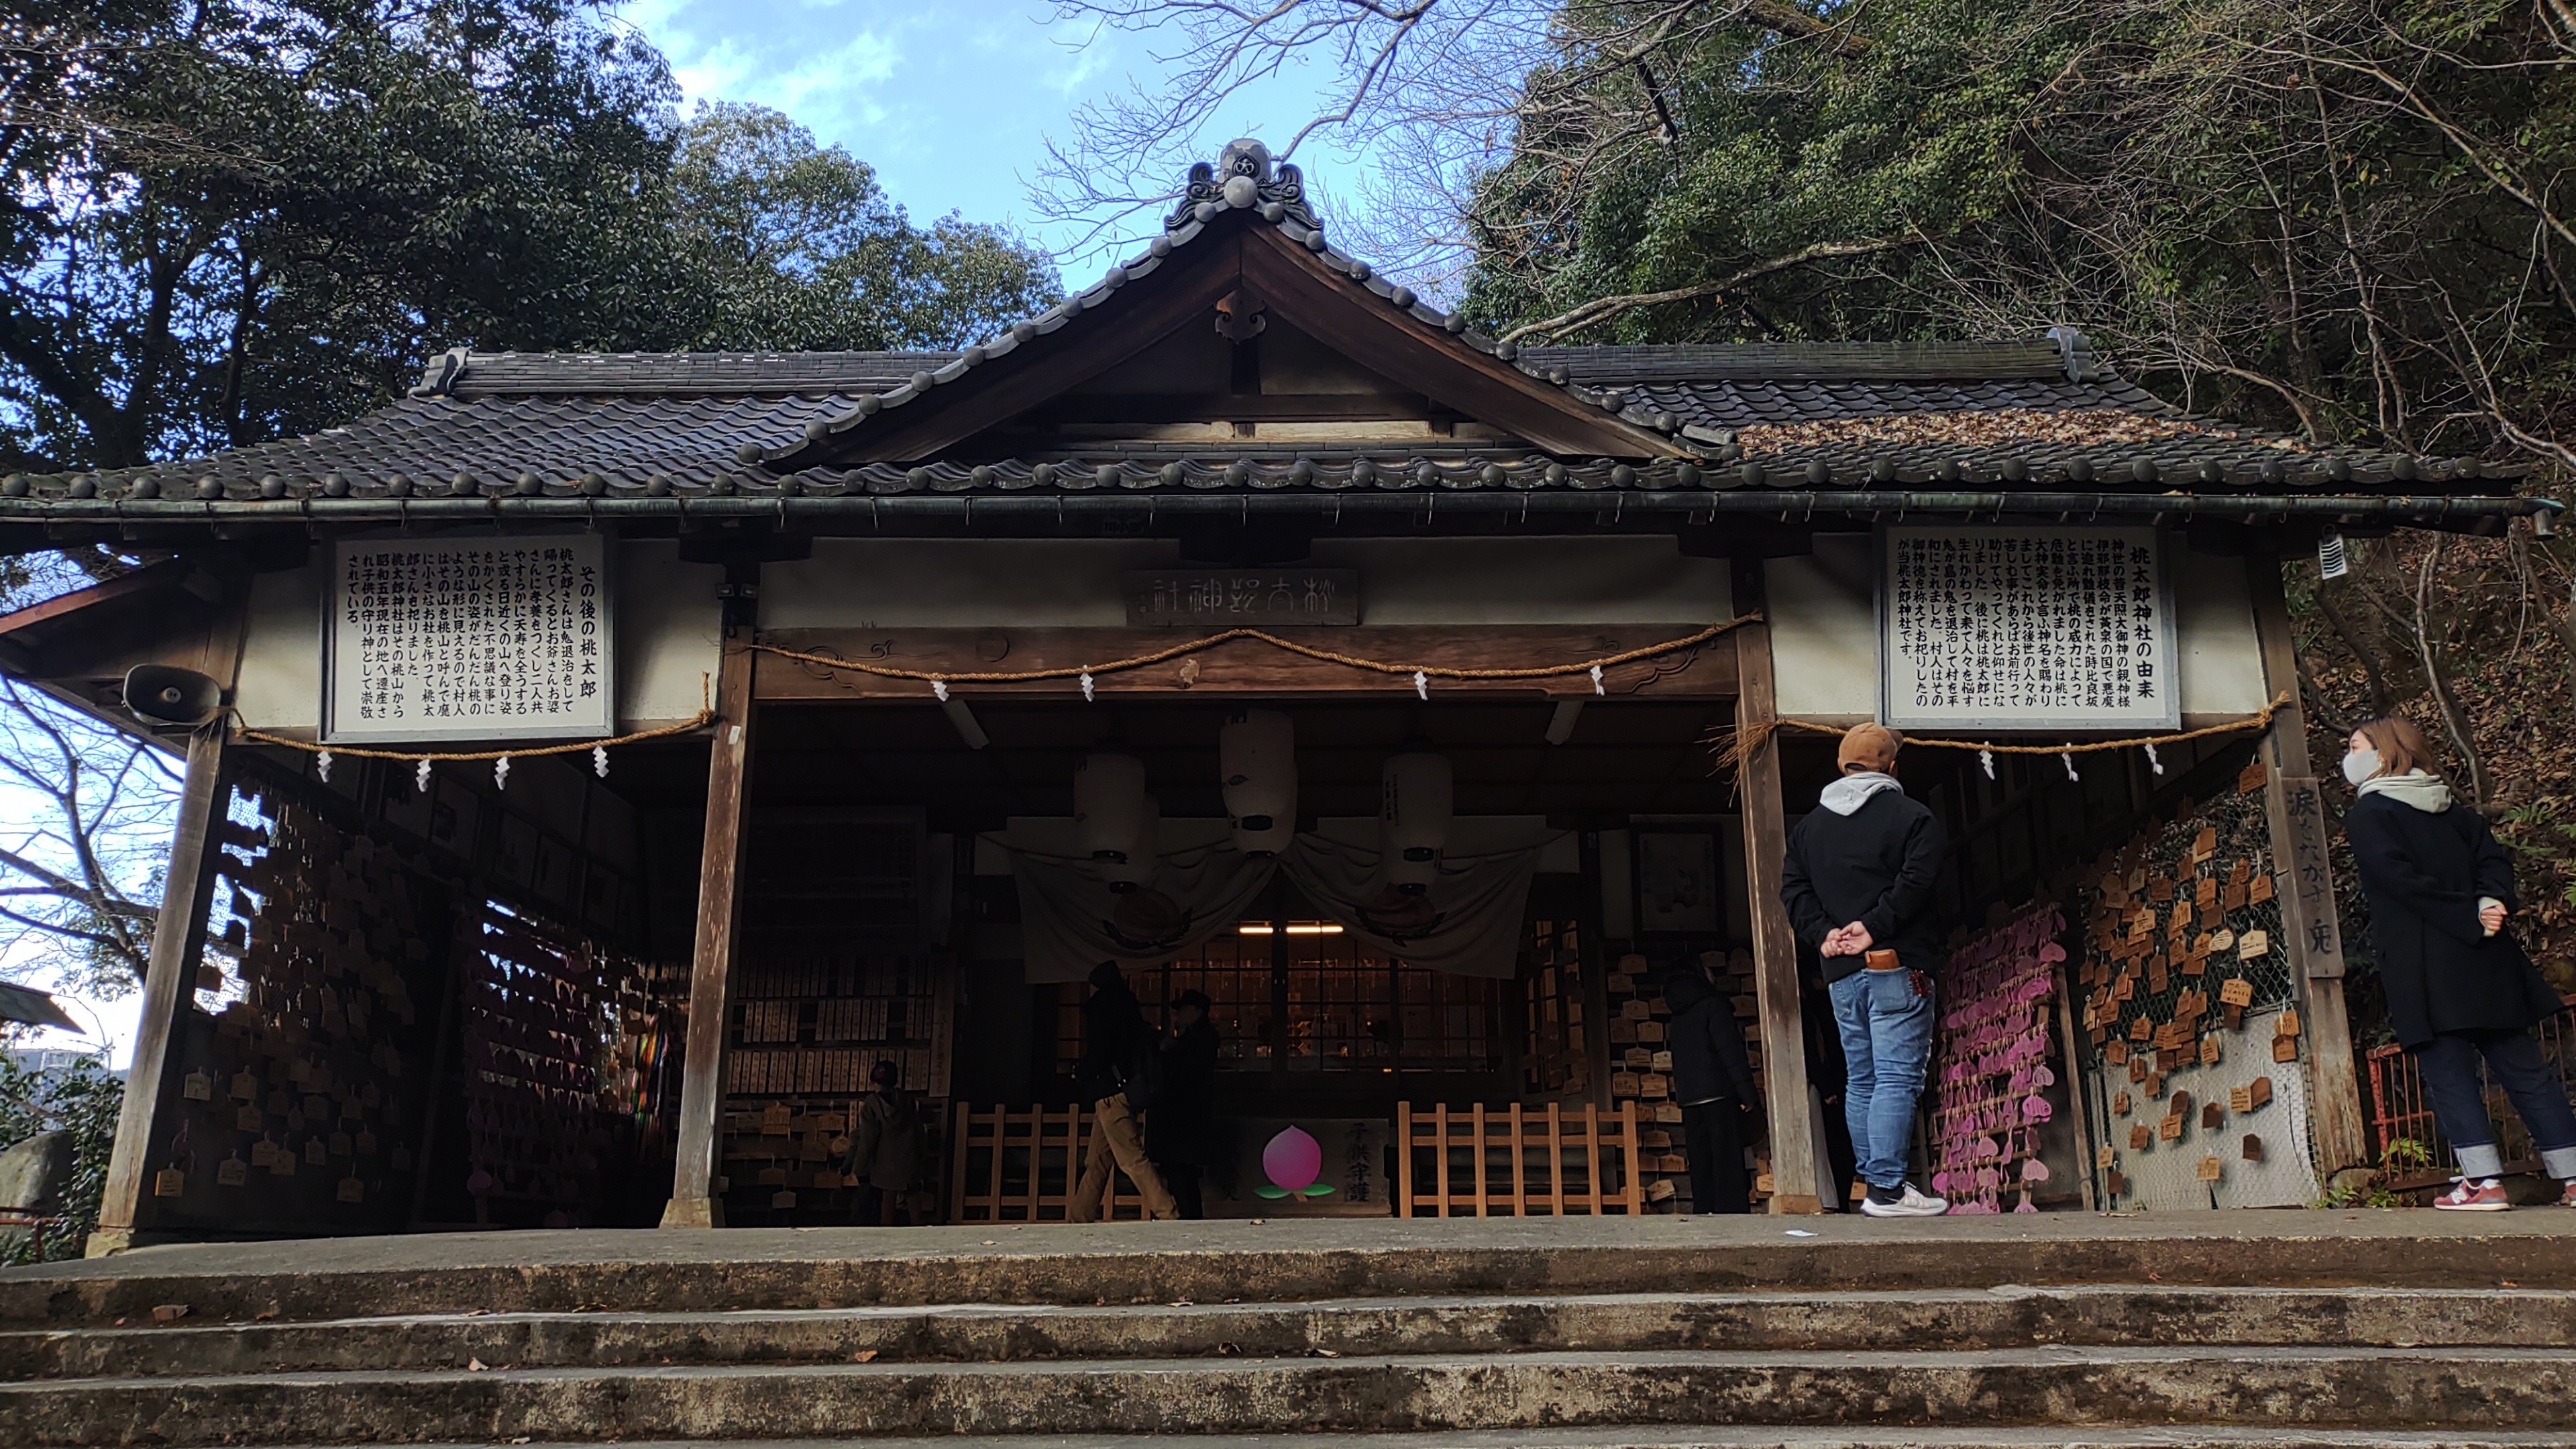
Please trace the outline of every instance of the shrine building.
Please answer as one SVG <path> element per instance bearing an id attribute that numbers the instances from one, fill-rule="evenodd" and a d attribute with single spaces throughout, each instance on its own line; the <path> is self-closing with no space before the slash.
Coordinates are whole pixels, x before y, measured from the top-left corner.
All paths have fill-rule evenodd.
<path id="1" fill-rule="evenodd" d="M 2282 590 L 2281 560 L 2390 528 L 2554 531 L 2558 506 L 2475 464 L 2310 443 L 2176 412 L 2067 330 L 2001 342 L 1538 346 L 1487 337 L 1336 248 L 1292 168 L 1245 141 L 1198 169 L 1160 237 L 1060 304 L 960 353 L 442 354 L 399 403 L 317 435 L 134 470 L 7 479 L 0 538 L 14 552 L 104 544 L 142 562 L 128 573 L 0 619 L 0 669 L 186 756 L 185 789 L 97 1249 L 183 1238 L 401 1232 L 462 1225 L 811 1225 L 849 1222 L 860 1193 L 842 1158 L 872 1067 L 891 1060 L 927 1124 L 916 1221 L 1061 1220 L 1087 1119 L 1072 1084 L 1086 974 L 1116 959 L 1158 1025 L 1176 993 L 1204 991 L 1222 1042 L 1216 1104 L 1236 1161 L 1210 1174 L 1210 1215 L 1636 1213 L 1690 1211 L 1659 982 L 1704 962 L 1729 986 L 1769 1104 L 1756 1207 L 1814 1213 L 1842 1198 L 1811 1084 L 1833 1039 L 1777 897 L 1785 832 L 1832 775 L 1836 729 L 1876 718 L 1909 732 L 1902 777 L 1949 833 L 1938 903 L 1955 930 L 1917 1167 L 1966 1210 L 2246 1207 L 2314 1202 L 2328 1173 L 2378 1155 L 2343 997 L 2346 956 Z M 1262 1144 L 1293 1124 L 1323 1145 L 1322 1191 L 1263 1195 Z"/>

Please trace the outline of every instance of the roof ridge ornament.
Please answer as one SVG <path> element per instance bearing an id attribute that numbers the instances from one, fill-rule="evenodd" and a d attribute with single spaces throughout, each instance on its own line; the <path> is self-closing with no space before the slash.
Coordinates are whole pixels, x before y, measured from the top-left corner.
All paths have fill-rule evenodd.
<path id="1" fill-rule="evenodd" d="M 1200 214 L 1203 209 L 1262 207 L 1266 220 L 1292 219 L 1311 229 L 1321 225 L 1309 207 L 1301 170 L 1292 163 L 1274 163 L 1269 147 L 1257 139 L 1239 138 L 1227 144 L 1216 163 L 1198 162 L 1191 167 L 1181 201 L 1166 220 L 1166 232 L 1177 231 L 1194 221 L 1213 219 Z"/>

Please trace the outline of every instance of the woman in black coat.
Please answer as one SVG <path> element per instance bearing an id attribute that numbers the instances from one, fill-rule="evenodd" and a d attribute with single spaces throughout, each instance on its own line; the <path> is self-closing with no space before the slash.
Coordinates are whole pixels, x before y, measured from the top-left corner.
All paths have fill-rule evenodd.
<path id="1" fill-rule="evenodd" d="M 2544 1059 L 2530 1028 L 2564 1008 L 2559 997 L 2502 927 L 2517 903 L 2510 861 L 2481 814 L 2452 798 L 2449 787 L 2425 767 L 2431 752 L 2420 731 L 2404 720 L 2379 718 L 2354 730 L 2342 768 L 2359 793 L 2344 822 L 2371 915 L 2371 932 L 2397 1038 L 2418 1059 L 2436 1119 L 2458 1158 L 2460 1180 L 2434 1206 L 2455 1211 L 2496 1211 L 2511 1206 L 2500 1183 L 2501 1159 L 2479 1082 L 2480 1057 L 2528 1126 L 2548 1173 L 2564 1182 L 2561 1204 L 2576 1207 L 2576 1110 L 2556 1069 Z"/>

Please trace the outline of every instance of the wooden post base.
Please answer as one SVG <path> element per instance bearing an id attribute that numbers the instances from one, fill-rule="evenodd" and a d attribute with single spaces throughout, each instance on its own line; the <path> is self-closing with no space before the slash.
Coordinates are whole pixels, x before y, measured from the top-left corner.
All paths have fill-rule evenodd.
<path id="1" fill-rule="evenodd" d="M 667 1203 L 659 1225 L 663 1229 L 718 1228 L 725 1226 L 722 1200 L 710 1198 L 672 1197 Z"/>
<path id="2" fill-rule="evenodd" d="M 1775 1194 L 1770 1200 L 1770 1209 L 1773 1215 L 1818 1215 L 1824 1211 L 1821 1199 L 1813 1194 Z"/>

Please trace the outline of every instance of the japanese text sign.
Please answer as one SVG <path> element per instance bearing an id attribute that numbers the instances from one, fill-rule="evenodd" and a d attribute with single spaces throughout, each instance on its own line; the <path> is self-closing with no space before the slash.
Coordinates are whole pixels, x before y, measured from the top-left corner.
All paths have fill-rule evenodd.
<path id="1" fill-rule="evenodd" d="M 1893 526 L 1882 530 L 1879 603 L 1882 718 L 1892 726 L 1922 728 L 2049 729 L 2173 728 L 2179 724 L 2173 609 L 2163 567 L 2162 540 L 2153 528 Z"/>
<path id="2" fill-rule="evenodd" d="M 326 640 L 324 739 L 339 742 L 577 738 L 611 733 L 613 720 L 612 641 L 604 539 L 589 533 L 512 538 L 343 540 L 332 549 Z"/>
<path id="3" fill-rule="evenodd" d="M 1320 625 L 1356 625 L 1360 618 L 1359 578 L 1355 570 L 1293 567 L 1289 568 L 1182 569 L 1131 572 L 1124 579 L 1130 625 L 1150 627 Z"/>

